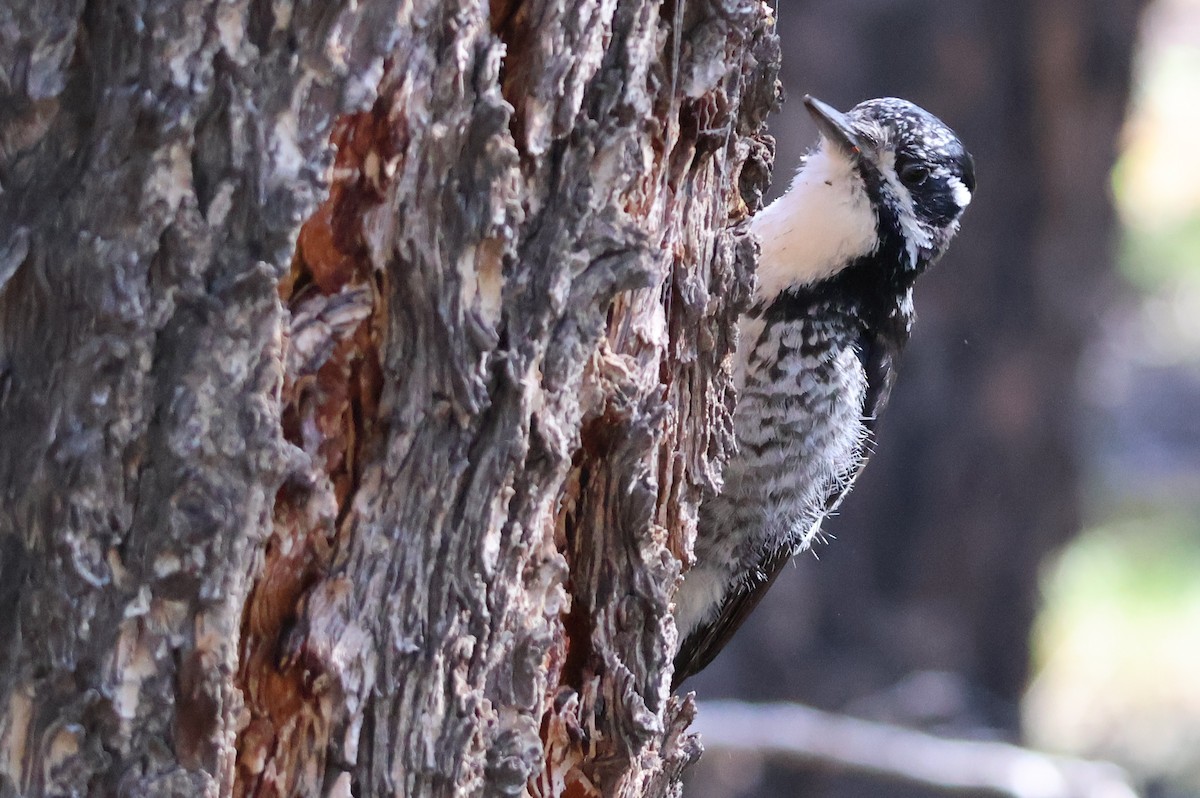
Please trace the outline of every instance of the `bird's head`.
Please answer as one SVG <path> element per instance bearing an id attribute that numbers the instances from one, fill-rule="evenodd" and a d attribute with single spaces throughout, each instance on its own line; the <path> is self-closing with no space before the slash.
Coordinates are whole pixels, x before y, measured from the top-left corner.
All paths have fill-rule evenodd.
<path id="1" fill-rule="evenodd" d="M 920 270 L 944 254 L 975 189 L 974 161 L 954 132 L 939 119 L 909 101 L 885 97 L 862 102 L 844 114 L 811 96 L 805 96 L 804 104 L 818 125 L 824 140 L 821 154 L 827 158 L 845 160 L 848 172 L 860 178 L 876 217 L 879 236 L 899 236 L 907 249 L 906 267 Z"/>

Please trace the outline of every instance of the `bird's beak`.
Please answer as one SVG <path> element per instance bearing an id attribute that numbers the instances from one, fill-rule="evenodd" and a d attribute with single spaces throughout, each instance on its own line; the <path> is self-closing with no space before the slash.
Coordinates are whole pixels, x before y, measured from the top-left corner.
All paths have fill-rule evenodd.
<path id="1" fill-rule="evenodd" d="M 810 95 L 805 95 L 804 103 L 808 111 L 815 121 L 820 131 L 829 142 L 840 149 L 847 156 L 855 160 L 864 155 L 859 136 L 853 129 L 846 116 L 829 105 Z"/>

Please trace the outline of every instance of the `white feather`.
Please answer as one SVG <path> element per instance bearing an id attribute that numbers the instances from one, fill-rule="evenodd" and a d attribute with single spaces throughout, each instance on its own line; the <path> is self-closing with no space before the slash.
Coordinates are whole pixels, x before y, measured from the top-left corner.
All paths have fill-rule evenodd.
<path id="1" fill-rule="evenodd" d="M 762 249 L 758 272 L 758 299 L 767 301 L 789 286 L 807 284 L 829 277 L 857 257 L 871 253 L 878 245 L 876 216 L 857 172 L 850 161 L 822 140 L 820 147 L 812 152 L 795 178 L 788 192 L 762 211 L 752 222 L 752 230 L 760 240 Z"/>
<path id="2" fill-rule="evenodd" d="M 972 193 L 960 179 L 955 176 L 950 176 L 947 182 L 953 193 L 953 197 L 954 201 L 960 208 L 964 209 L 970 204 L 972 197 Z"/>

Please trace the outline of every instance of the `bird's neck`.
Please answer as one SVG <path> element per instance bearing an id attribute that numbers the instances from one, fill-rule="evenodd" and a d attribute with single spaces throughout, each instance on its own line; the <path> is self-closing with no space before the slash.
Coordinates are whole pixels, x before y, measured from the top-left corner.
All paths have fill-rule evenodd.
<path id="1" fill-rule="evenodd" d="M 812 153 L 795 177 L 789 191 L 754 218 L 752 226 L 762 245 L 758 274 L 758 301 L 768 301 L 790 287 L 806 286 L 831 277 L 846 266 L 872 254 L 879 245 L 878 221 L 869 196 L 856 169 L 846 158 L 831 152 L 823 145 Z"/>
<path id="2" fill-rule="evenodd" d="M 810 284 L 790 286 L 769 301 L 756 304 L 748 315 L 750 321 L 761 324 L 799 321 L 840 315 L 853 321 L 864 333 L 892 328 L 897 322 L 907 328 L 912 322 L 912 290 L 916 277 L 915 271 L 889 269 L 881 261 L 887 257 L 877 253 L 859 259 L 829 278 Z"/>

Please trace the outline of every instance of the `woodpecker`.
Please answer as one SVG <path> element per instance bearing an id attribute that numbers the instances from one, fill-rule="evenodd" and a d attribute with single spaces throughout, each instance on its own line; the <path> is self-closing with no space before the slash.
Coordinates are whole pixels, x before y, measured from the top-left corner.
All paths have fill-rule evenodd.
<path id="1" fill-rule="evenodd" d="M 732 374 L 738 397 L 733 418 L 737 451 L 725 466 L 722 490 L 700 505 L 694 563 L 676 595 L 675 619 L 682 644 L 675 660 L 673 688 L 712 660 L 764 595 L 788 560 L 811 545 L 823 522 L 849 490 L 872 449 L 876 422 L 891 392 L 898 358 L 914 322 L 912 291 L 916 279 L 945 252 L 975 191 L 974 162 L 953 130 L 925 110 L 900 98 L 866 100 L 844 114 L 808 95 L 803 102 L 820 130 L 820 140 L 804 159 L 789 190 L 750 222 L 761 247 L 753 304 L 741 318 Z"/>

